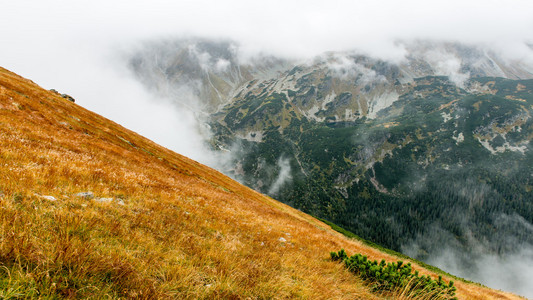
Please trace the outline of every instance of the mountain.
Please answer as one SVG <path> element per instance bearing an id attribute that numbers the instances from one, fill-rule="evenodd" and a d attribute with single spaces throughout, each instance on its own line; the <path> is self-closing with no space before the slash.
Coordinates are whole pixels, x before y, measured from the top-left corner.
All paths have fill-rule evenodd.
<path id="1" fill-rule="evenodd" d="M 239 60 L 235 44 L 193 40 L 180 42 L 176 48 L 157 45 L 158 53 L 174 63 L 168 65 L 157 60 L 165 71 L 157 80 L 152 70 L 137 67 L 151 65 L 154 60 L 140 51 L 131 62 L 137 76 L 181 88 L 191 75 L 179 65 L 185 61 L 195 65 L 195 78 L 218 78 L 230 88 L 225 90 L 214 85 L 201 84 L 196 95 L 205 102 L 207 91 L 217 90 L 221 100 L 214 106 L 199 111 L 207 116 L 211 132 L 211 145 L 216 149 L 233 151 L 233 161 L 225 172 L 247 185 L 301 210 L 331 221 L 367 239 L 426 261 L 432 261 L 446 249 L 453 253 L 463 272 L 479 268 L 478 263 L 484 255 L 506 256 L 533 247 L 532 151 L 533 66 L 520 61 L 512 61 L 494 51 L 478 46 L 420 41 L 403 44 L 405 60 L 390 61 L 355 52 L 330 52 L 302 62 L 276 59 Z M 217 72 L 213 67 L 201 67 L 201 57 L 207 57 L 212 66 L 221 58 L 217 49 L 233 49 L 226 71 L 244 67 L 250 72 L 236 80 L 232 72 Z M 525 283 L 524 278 L 518 274 L 512 280 Z"/>
<path id="2" fill-rule="evenodd" d="M 155 43 L 148 43 L 130 58 L 130 66 L 140 81 L 157 94 L 171 99 L 196 111 L 206 113 L 216 112 L 233 98 L 234 94 L 242 85 L 258 78 L 269 79 L 284 71 L 291 66 L 289 61 L 270 56 L 260 57 L 255 57 L 244 63 L 239 60 L 238 46 L 230 41 L 224 41 L 214 42 L 202 39 L 194 39 L 190 40 L 166 41 Z M 190 101 L 190 98 L 194 98 L 196 102 Z"/>
<path id="3" fill-rule="evenodd" d="M 346 238 L 319 220 L 243 186 L 218 172 L 160 146 L 147 139 L 79 106 L 57 92 L 45 90 L 32 82 L 0 67 L 0 179 L 1 224 L 0 261 L 0 295 L 5 299 L 60 298 L 293 298 L 345 299 L 349 298 L 382 299 L 383 295 L 371 293 L 371 288 L 338 264 L 327 259 L 329 252 L 344 248 L 350 253 L 363 253 L 371 259 L 384 259 L 391 261 L 398 259 L 391 251 L 384 252 L 357 240 Z M 476 299 L 519 299 L 514 295 L 459 280 L 456 284 L 459 298 Z M 442 273 L 434 268 L 429 270 L 412 260 L 415 269 L 434 277 Z"/>

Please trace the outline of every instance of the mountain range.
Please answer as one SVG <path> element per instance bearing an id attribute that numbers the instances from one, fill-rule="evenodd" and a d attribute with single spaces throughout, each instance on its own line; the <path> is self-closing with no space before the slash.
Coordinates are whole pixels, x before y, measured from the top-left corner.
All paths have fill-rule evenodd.
<path id="1" fill-rule="evenodd" d="M 197 112 L 198 118 L 207 124 L 209 144 L 215 150 L 231 153 L 231 158 L 219 169 L 246 185 L 310 214 L 333 222 L 369 240 L 428 262 L 436 262 L 443 251 L 454 253 L 454 263 L 466 277 L 471 270 L 483 270 L 479 263 L 481 257 L 512 255 L 533 247 L 532 151 L 533 66 L 523 61 L 511 60 L 487 47 L 454 43 L 421 41 L 398 42 L 405 52 L 402 60 L 388 60 L 357 52 L 331 52 L 301 61 L 264 55 L 245 57 L 234 42 L 195 39 L 150 43 L 130 58 L 130 68 L 137 78 L 156 93 L 179 105 L 185 105 Z M 519 274 L 513 280 L 525 283 Z"/>
<path id="2" fill-rule="evenodd" d="M 45 90 L 32 81 L 0 68 L 0 193 L 0 264 L 0 296 L 5 299 L 68 298 L 212 299 L 217 298 L 245 299 L 282 298 L 348 299 L 388 299 L 392 296 L 407 297 L 402 290 L 383 294 L 328 258 L 330 252 L 343 248 L 350 254 L 361 253 L 370 259 L 391 261 L 402 259 L 418 272 L 436 279 L 440 275 L 448 282 L 452 276 L 432 267 L 360 239 L 348 238 L 336 231 L 347 232 L 279 202 L 243 186 L 225 175 L 171 151 L 107 119 L 85 109 L 54 90 Z M 466 299 L 520 299 L 513 294 L 493 290 L 455 277 L 458 297 Z"/>

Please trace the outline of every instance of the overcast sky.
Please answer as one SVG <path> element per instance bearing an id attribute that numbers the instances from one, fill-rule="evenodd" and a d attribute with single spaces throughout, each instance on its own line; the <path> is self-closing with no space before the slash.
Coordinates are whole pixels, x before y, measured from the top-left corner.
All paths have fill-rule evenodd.
<path id="1" fill-rule="evenodd" d="M 446 40 L 487 44 L 516 59 L 533 59 L 532 51 L 524 45 L 533 42 L 533 1 L 526 0 L 420 1 L 409 0 L 357 1 L 291 1 L 287 0 L 251 1 L 240 0 L 224 1 L 177 1 L 154 0 L 150 1 L 102 0 L 43 0 L 39 1 L 17 0 L 0 0 L 0 65 L 34 81 L 47 89 L 54 88 L 75 97 L 80 105 L 95 111 L 179 152 L 205 162 L 198 149 L 201 145 L 198 136 L 189 134 L 196 124 L 189 112 L 172 111 L 163 103 L 147 92 L 128 74 L 122 54 L 143 41 L 187 36 L 232 39 L 239 43 L 245 54 L 264 53 L 297 58 L 313 56 L 324 51 L 358 49 L 382 58 L 401 59 L 403 49 L 392 46 L 395 40 L 424 39 Z"/>

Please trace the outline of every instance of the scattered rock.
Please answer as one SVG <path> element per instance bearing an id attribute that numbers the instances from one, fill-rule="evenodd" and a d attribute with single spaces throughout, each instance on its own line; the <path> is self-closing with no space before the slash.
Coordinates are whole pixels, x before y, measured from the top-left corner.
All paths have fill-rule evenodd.
<path id="1" fill-rule="evenodd" d="M 45 195 L 40 197 L 43 197 L 41 198 L 51 201 L 57 201 L 57 200 L 56 198 L 52 196 Z"/>
<path id="2" fill-rule="evenodd" d="M 67 94 L 61 94 L 61 98 L 62 97 L 72 102 L 75 102 L 75 99 L 71 96 Z"/>
<path id="3" fill-rule="evenodd" d="M 94 198 L 94 201 L 101 202 L 111 202 L 115 199 L 111 198 Z"/>
<path id="4" fill-rule="evenodd" d="M 94 198 L 94 194 L 91 192 L 83 192 L 75 194 L 75 196 L 80 197 L 87 199 L 92 199 Z"/>
<path id="5" fill-rule="evenodd" d="M 75 102 L 75 99 L 71 96 L 67 94 L 62 94 L 58 92 L 58 91 L 54 89 L 50 89 L 50 91 L 68 100 L 72 102 Z"/>
<path id="6" fill-rule="evenodd" d="M 280 242 L 286 242 L 287 240 L 285 238 L 281 237 L 278 239 Z"/>
<path id="7" fill-rule="evenodd" d="M 107 203 L 114 202 L 118 204 L 119 205 L 125 205 L 125 203 L 122 199 L 108 198 L 95 198 L 92 200 L 102 203 Z"/>

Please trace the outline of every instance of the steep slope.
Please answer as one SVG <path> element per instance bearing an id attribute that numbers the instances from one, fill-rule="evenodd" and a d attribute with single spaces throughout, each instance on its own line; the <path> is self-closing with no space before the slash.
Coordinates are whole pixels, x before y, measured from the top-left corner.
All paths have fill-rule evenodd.
<path id="1" fill-rule="evenodd" d="M 314 218 L 245 187 L 215 171 L 166 149 L 39 86 L 4 69 L 0 69 L 0 294 L 5 298 L 59 297 L 74 298 L 302 298 L 330 299 L 377 298 L 359 279 L 328 259 L 329 252 L 343 247 L 350 253 L 364 253 L 372 259 L 396 260 L 393 256 L 342 236 Z M 516 299 L 514 295 L 457 281 L 458 297 L 466 299 Z M 415 268 L 424 274 L 437 275 L 415 264 Z"/>

